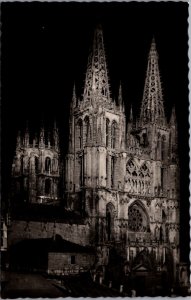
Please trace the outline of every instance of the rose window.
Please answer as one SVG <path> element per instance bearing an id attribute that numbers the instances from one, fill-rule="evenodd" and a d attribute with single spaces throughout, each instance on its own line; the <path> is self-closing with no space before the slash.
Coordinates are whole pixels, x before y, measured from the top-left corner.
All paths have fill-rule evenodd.
<path id="1" fill-rule="evenodd" d="M 147 217 L 146 215 L 141 208 L 136 205 L 133 205 L 133 206 L 129 208 L 128 218 L 129 220 L 129 230 L 137 232 L 142 232 L 146 231 L 148 226 L 147 225 Z"/>

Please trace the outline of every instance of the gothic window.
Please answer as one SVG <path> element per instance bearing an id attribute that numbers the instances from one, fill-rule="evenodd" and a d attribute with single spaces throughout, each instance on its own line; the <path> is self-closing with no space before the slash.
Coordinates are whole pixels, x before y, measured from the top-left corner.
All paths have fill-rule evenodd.
<path id="1" fill-rule="evenodd" d="M 116 133 L 117 123 L 114 121 L 111 126 L 111 148 L 113 148 L 114 149 L 116 145 Z"/>
<path id="2" fill-rule="evenodd" d="M 45 182 L 45 194 L 48 195 L 50 194 L 51 188 L 51 180 L 50 179 L 46 179 Z"/>
<path id="3" fill-rule="evenodd" d="M 114 179 L 115 165 L 115 159 L 112 155 L 111 160 L 111 187 L 114 187 Z"/>
<path id="4" fill-rule="evenodd" d="M 106 180 L 108 180 L 108 166 L 109 168 L 108 161 L 108 157 L 106 155 Z"/>
<path id="5" fill-rule="evenodd" d="M 148 222 L 146 214 L 143 210 L 140 205 L 137 204 L 133 204 L 129 209 L 128 214 L 128 218 L 129 230 L 136 232 L 144 232 L 148 230 Z"/>
<path id="6" fill-rule="evenodd" d="M 112 203 L 108 203 L 106 207 L 106 225 L 107 239 L 108 241 L 112 240 L 114 227 L 114 207 Z"/>
<path id="7" fill-rule="evenodd" d="M 131 174 L 136 174 L 136 168 L 135 164 L 131 158 L 127 163 L 126 166 L 126 170 L 128 174 L 133 175 Z"/>
<path id="8" fill-rule="evenodd" d="M 80 119 L 77 124 L 77 135 L 79 142 L 78 140 L 79 144 L 79 148 L 81 149 L 83 144 L 83 129 L 82 120 Z"/>
<path id="9" fill-rule="evenodd" d="M 88 139 L 90 135 L 90 124 L 89 119 L 87 116 L 84 121 L 85 125 L 85 141 L 87 144 L 88 140 Z"/>
<path id="10" fill-rule="evenodd" d="M 146 164 L 145 162 L 141 167 L 140 170 L 140 176 L 146 178 L 146 177 L 150 177 L 150 171 L 147 165 Z"/>
<path id="11" fill-rule="evenodd" d="M 45 162 L 45 170 L 46 172 L 50 172 L 51 162 L 51 161 L 50 157 L 46 157 Z"/>
<path id="12" fill-rule="evenodd" d="M 165 140 L 166 140 L 165 136 L 162 136 L 161 149 L 161 160 L 164 160 L 165 158 Z"/>
<path id="13" fill-rule="evenodd" d="M 106 147 L 110 146 L 109 145 L 109 119 L 106 119 Z"/>
<path id="14" fill-rule="evenodd" d="M 38 171 L 38 159 L 39 158 L 35 157 L 35 172 L 37 175 Z"/>
<path id="15" fill-rule="evenodd" d="M 107 230 L 108 240 L 109 242 L 111 238 L 111 214 L 108 210 L 106 213 L 107 226 Z"/>
<path id="16" fill-rule="evenodd" d="M 83 186 L 83 181 L 84 177 L 83 172 L 83 158 L 82 155 L 79 159 L 80 169 L 80 186 Z"/>

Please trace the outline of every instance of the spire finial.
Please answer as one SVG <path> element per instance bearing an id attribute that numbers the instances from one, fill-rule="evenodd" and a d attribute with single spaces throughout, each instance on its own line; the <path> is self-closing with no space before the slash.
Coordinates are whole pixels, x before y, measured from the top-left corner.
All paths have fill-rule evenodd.
<path id="1" fill-rule="evenodd" d="M 40 135 L 39 141 L 39 145 L 40 147 L 44 147 L 45 145 L 45 137 L 44 122 L 42 118 L 41 122 Z"/>
<path id="2" fill-rule="evenodd" d="M 29 124 L 28 126 L 29 123 L 27 119 L 26 124 L 25 132 L 24 139 L 24 143 L 27 148 L 29 145 Z"/>
<path id="3" fill-rule="evenodd" d="M 131 103 L 130 112 L 129 120 L 132 124 L 133 122 L 133 112 L 132 105 Z"/>
<path id="4" fill-rule="evenodd" d="M 72 100 L 72 107 L 75 108 L 77 104 L 76 90 L 76 86 L 74 81 L 73 89 Z"/>
<path id="5" fill-rule="evenodd" d="M 141 124 L 147 123 L 149 122 L 154 123 L 158 123 L 162 125 L 164 125 L 166 121 L 165 117 L 164 108 L 162 89 L 159 69 L 158 62 L 158 55 L 157 53 L 155 40 L 153 37 L 152 41 L 149 54 L 148 61 L 146 77 L 143 95 L 143 97 L 141 109 L 140 120 Z"/>
<path id="6" fill-rule="evenodd" d="M 85 82 L 84 93 L 84 101 L 93 102 L 101 100 L 103 104 L 103 102 L 110 102 L 110 94 L 109 87 L 107 70 L 105 52 L 103 40 L 103 34 L 102 27 L 99 23 L 95 30 L 94 34 L 93 47 L 88 59 L 88 63 Z"/>
<path id="7" fill-rule="evenodd" d="M 176 125 L 176 115 L 175 106 L 173 106 L 172 109 L 170 120 L 169 124 L 172 125 Z"/>
<path id="8" fill-rule="evenodd" d="M 17 139 L 16 147 L 19 148 L 21 147 L 21 132 L 19 131 L 18 130 Z"/>
<path id="9" fill-rule="evenodd" d="M 58 151 L 59 145 L 59 137 L 58 128 L 56 120 L 54 120 L 54 127 L 53 134 L 53 138 L 55 149 L 57 149 Z"/>
<path id="10" fill-rule="evenodd" d="M 121 82 L 120 80 L 119 87 L 118 100 L 118 105 L 121 106 L 122 106 L 123 99 L 122 98 L 122 87 Z"/>

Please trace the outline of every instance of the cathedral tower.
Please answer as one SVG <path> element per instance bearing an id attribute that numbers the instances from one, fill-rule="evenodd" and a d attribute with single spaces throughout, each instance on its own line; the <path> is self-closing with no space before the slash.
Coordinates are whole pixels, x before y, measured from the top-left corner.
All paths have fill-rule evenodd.
<path id="1" fill-rule="evenodd" d="M 28 126 L 27 126 L 23 137 L 20 132 L 18 134 L 15 158 L 12 166 L 13 188 L 13 205 L 25 203 L 25 204 L 30 203 L 54 204 L 59 203 L 60 166 L 60 160 L 59 137 L 58 130 L 55 122 L 54 127 L 52 132 L 45 131 L 43 123 L 41 126 L 39 135 L 39 139 L 37 134 L 33 135 L 29 131 Z"/>

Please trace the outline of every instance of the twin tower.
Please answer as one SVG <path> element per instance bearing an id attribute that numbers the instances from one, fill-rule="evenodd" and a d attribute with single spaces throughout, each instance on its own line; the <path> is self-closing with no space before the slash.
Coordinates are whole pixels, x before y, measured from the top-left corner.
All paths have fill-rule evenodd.
<path id="1" fill-rule="evenodd" d="M 91 238 L 97 243 L 102 244 L 114 241 L 126 241 L 126 255 L 130 261 L 137 255 L 137 246 L 141 251 L 146 245 L 160 264 L 165 262 L 171 248 L 175 265 L 179 259 L 178 247 L 179 241 L 179 168 L 177 150 L 177 128 L 175 110 L 173 108 L 169 123 L 165 115 L 164 104 L 158 62 L 158 56 L 154 39 L 152 41 L 149 54 L 143 97 L 139 116 L 134 118 L 132 110 L 127 124 L 126 119 L 125 108 L 120 85 L 117 104 L 111 97 L 109 87 L 102 28 L 98 25 L 94 34 L 93 47 L 88 59 L 83 98 L 78 100 L 74 89 L 70 108 L 69 129 L 69 146 L 64 165 L 61 160 L 58 131 L 55 124 L 51 142 L 49 138 L 45 143 L 45 132 L 42 126 L 39 138 L 30 143 L 27 130 L 23 139 L 19 136 L 12 170 L 15 189 L 14 195 L 18 201 L 29 203 L 53 204 L 62 203 L 69 210 L 78 212 L 90 222 L 92 230 Z"/>

